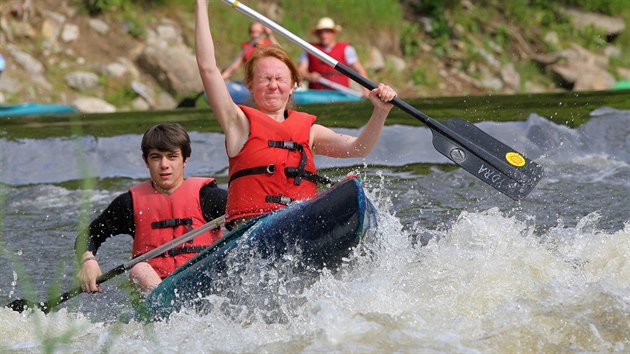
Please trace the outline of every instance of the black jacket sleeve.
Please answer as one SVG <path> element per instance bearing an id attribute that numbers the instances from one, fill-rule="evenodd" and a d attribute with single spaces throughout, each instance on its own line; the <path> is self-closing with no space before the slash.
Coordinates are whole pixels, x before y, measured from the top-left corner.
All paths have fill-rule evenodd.
<path id="1" fill-rule="evenodd" d="M 109 237 L 121 234 L 127 234 L 133 236 L 135 232 L 135 224 L 133 214 L 133 205 L 130 191 L 120 195 L 112 201 L 108 207 L 95 219 L 90 224 L 87 231 L 84 231 L 78 235 L 75 244 L 75 250 L 79 258 L 84 251 L 90 251 L 95 254 L 102 243 Z"/>
<path id="2" fill-rule="evenodd" d="M 200 189 L 200 200 L 203 216 L 206 221 L 210 221 L 225 214 L 227 198 L 227 191 L 217 187 L 215 181 L 205 186 Z"/>

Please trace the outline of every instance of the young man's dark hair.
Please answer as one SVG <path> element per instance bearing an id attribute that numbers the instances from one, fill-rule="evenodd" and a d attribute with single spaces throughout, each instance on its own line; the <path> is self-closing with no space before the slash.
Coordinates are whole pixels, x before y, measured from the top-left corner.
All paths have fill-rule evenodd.
<path id="1" fill-rule="evenodd" d="M 185 129 L 178 123 L 162 123 L 152 127 L 146 131 L 142 139 L 141 146 L 143 158 L 146 162 L 150 149 L 156 149 L 160 151 L 172 151 L 180 148 L 185 162 L 191 155 L 191 141 L 189 136 Z"/>

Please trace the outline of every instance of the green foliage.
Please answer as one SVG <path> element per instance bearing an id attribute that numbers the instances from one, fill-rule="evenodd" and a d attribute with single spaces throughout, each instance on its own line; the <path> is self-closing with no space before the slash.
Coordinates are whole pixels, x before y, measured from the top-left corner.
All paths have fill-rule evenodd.
<path id="1" fill-rule="evenodd" d="M 345 29 L 339 35 L 340 40 L 351 41 L 360 52 L 364 45 L 375 45 L 375 40 L 380 37 L 382 32 L 400 33 L 402 26 L 400 19 L 402 18 L 402 8 L 397 0 L 374 0 L 370 1 L 360 0 L 317 0 L 317 6 L 307 6 L 301 1 L 282 1 L 282 7 L 283 17 L 276 20 L 290 31 L 307 40 L 314 40 L 311 31 L 320 17 L 330 17 Z"/>
<path id="2" fill-rule="evenodd" d="M 499 25 L 495 30 L 492 37 L 495 43 L 502 47 L 508 47 L 510 44 L 511 39 L 510 35 L 509 30 L 506 25 Z"/>
<path id="3" fill-rule="evenodd" d="M 417 13 L 426 15 L 432 19 L 431 25 L 433 30 L 429 34 L 439 42 L 444 42 L 452 36 L 453 32 L 452 28 L 451 28 L 445 15 L 448 8 L 453 6 L 454 1 L 432 0 L 423 1 L 413 4 L 412 6 L 416 11 Z"/>
<path id="4" fill-rule="evenodd" d="M 535 63 L 527 61 L 527 62 L 518 63 L 514 66 L 520 76 L 520 88 L 522 91 L 526 91 L 525 83 L 528 82 L 538 85 L 542 87 L 549 87 L 553 85 L 552 79 L 547 77 L 543 72 L 543 68 Z"/>
<path id="5" fill-rule="evenodd" d="M 412 70 L 410 78 L 414 85 L 421 86 L 432 87 L 438 84 L 440 80 L 440 76 L 436 71 L 434 67 L 428 66 L 415 66 Z"/>
<path id="6" fill-rule="evenodd" d="M 133 90 L 128 82 L 122 81 L 102 79 L 102 81 L 104 88 L 105 100 L 110 103 L 118 107 L 127 105 L 134 99 L 138 96 Z"/>
<path id="7" fill-rule="evenodd" d="M 99 15 L 109 11 L 116 11 L 122 9 L 128 1 L 122 0 L 83 0 L 83 5 L 90 15 L 94 16 L 95 15 Z"/>
<path id="8" fill-rule="evenodd" d="M 125 24 L 127 28 L 128 33 L 136 38 L 140 38 L 146 36 L 146 31 L 143 20 L 134 16 L 130 15 L 125 15 Z"/>
<path id="9" fill-rule="evenodd" d="M 433 45 L 437 56 L 443 56 L 448 54 L 450 48 L 448 42 L 453 36 L 454 32 L 447 18 L 447 13 L 456 7 L 457 7 L 459 1 L 451 0 L 429 0 L 425 1 L 413 1 L 409 2 L 410 8 L 418 15 L 429 17 L 431 20 L 431 30 L 428 34 L 433 38 Z"/>
<path id="10" fill-rule="evenodd" d="M 417 23 L 411 22 L 413 23 L 405 23 L 402 30 L 400 41 L 400 45 L 402 52 L 404 56 L 412 57 L 416 55 L 420 52 L 420 47 L 421 43 L 420 38 L 420 29 Z"/>
<path id="11" fill-rule="evenodd" d="M 148 8 L 152 6 L 161 6 L 175 1 L 173 0 L 81 0 L 84 7 L 88 12 L 92 16 L 110 12 L 121 11 L 119 10 L 125 11 L 130 8 L 135 7 Z"/>
<path id="12" fill-rule="evenodd" d="M 575 28 L 573 32 L 573 36 L 579 39 L 579 42 L 585 47 L 590 49 L 594 49 L 601 48 L 607 45 L 606 36 L 605 30 L 591 26 L 588 26 L 584 28 Z"/>
<path id="13" fill-rule="evenodd" d="M 85 10 L 92 16 L 108 14 L 122 21 L 127 28 L 128 33 L 135 37 L 143 37 L 146 33 L 145 24 L 143 18 L 145 11 L 150 5 L 157 6 L 166 4 L 169 0 L 137 0 L 133 1 L 123 0 L 82 0 L 82 4 Z"/>
<path id="14" fill-rule="evenodd" d="M 580 8 L 587 10 L 601 13 L 609 15 L 617 15 L 624 11 L 628 9 L 628 4 L 627 0 L 557 0 L 556 3 L 558 4 Z"/>

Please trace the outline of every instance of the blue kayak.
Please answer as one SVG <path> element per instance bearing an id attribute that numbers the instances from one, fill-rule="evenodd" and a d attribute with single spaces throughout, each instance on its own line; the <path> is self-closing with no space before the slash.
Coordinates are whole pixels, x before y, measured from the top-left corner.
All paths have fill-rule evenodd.
<path id="1" fill-rule="evenodd" d="M 230 274 L 239 273 L 238 267 L 250 263 L 252 259 L 264 260 L 264 264 L 272 264 L 288 259 L 293 259 L 303 271 L 323 268 L 336 269 L 350 253 L 353 247 L 357 246 L 368 229 L 376 226 L 376 210 L 366 196 L 358 178 L 348 178 L 310 200 L 292 204 L 283 209 L 267 214 L 242 225 L 228 234 L 177 270 L 152 291 L 138 310 L 141 317 L 150 320 L 164 319 L 183 308 L 199 311 L 204 308 L 204 298 L 217 293 L 231 281 Z"/>
<path id="2" fill-rule="evenodd" d="M 299 90 L 294 90 L 292 98 L 296 104 L 332 103 L 337 102 L 354 102 L 362 100 L 363 98 L 359 96 L 347 94 L 340 91 L 332 90 L 325 90 L 297 89 Z M 243 83 L 238 81 L 226 81 L 226 84 L 234 102 L 238 104 L 251 104 L 251 93 Z"/>
<path id="3" fill-rule="evenodd" d="M 61 114 L 74 113 L 78 111 L 74 106 L 65 104 L 42 103 L 26 102 L 26 103 L 7 105 L 0 105 L 0 117 L 9 117 L 33 115 L 42 115 Z"/>

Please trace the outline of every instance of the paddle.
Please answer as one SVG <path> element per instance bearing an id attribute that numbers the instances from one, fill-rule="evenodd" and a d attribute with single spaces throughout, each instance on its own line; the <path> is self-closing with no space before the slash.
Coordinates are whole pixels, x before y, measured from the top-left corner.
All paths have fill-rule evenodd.
<path id="1" fill-rule="evenodd" d="M 230 67 L 238 60 L 242 57 L 245 52 L 255 45 L 259 38 L 264 35 L 266 36 L 268 34 L 264 33 L 251 39 L 246 45 L 239 53 L 230 63 L 230 64 L 223 69 L 224 72 Z M 177 108 L 190 108 L 196 106 L 196 102 L 205 92 L 202 90 L 197 94 L 193 97 L 184 98 L 177 106 Z"/>
<path id="2" fill-rule="evenodd" d="M 460 166 L 481 180 L 514 200 L 518 200 L 527 196 L 543 176 L 543 171 L 542 167 L 465 120 L 456 118 L 440 122 L 433 119 L 416 109 L 398 97 L 391 102 L 396 106 L 425 124 L 431 129 L 433 136 L 433 144 L 436 149 L 456 164 Z M 227 4 L 277 32 L 303 49 L 314 55 L 343 74 L 370 90 L 375 89 L 377 85 L 295 35 L 274 22 L 238 1 L 232 0 L 222 0 Z"/>
<path id="3" fill-rule="evenodd" d="M 323 77 L 320 77 L 317 81 L 317 82 L 330 88 L 348 95 L 353 96 L 363 97 L 362 93 L 359 92 L 337 83 Z"/>
<path id="4" fill-rule="evenodd" d="M 130 269 L 137 264 L 158 256 L 168 251 L 177 246 L 187 242 L 200 235 L 206 232 L 220 227 L 226 216 L 222 216 L 210 221 L 197 229 L 192 230 L 177 238 L 161 246 L 128 261 L 110 270 L 96 279 L 96 283 L 100 284 Z M 25 299 L 16 299 L 4 307 L 10 307 L 13 311 L 22 312 L 28 308 L 38 307 L 43 313 L 49 313 L 51 309 L 79 294 L 83 292 L 80 286 L 66 292 L 51 300 L 34 303 Z"/>

